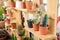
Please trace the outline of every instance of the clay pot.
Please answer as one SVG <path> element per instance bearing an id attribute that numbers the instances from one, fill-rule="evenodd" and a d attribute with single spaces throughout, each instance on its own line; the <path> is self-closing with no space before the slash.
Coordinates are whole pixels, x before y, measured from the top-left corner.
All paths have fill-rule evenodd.
<path id="1" fill-rule="evenodd" d="M 11 23 L 11 27 L 14 29 L 16 29 L 16 23 Z"/>
<path id="2" fill-rule="evenodd" d="M 15 2 L 9 2 L 8 6 L 9 4 L 9 7 L 15 7 Z"/>
<path id="3" fill-rule="evenodd" d="M 33 29 L 34 31 L 38 31 L 39 29 L 39 24 L 34 24 L 33 22 Z"/>
<path id="4" fill-rule="evenodd" d="M 8 24 L 10 24 L 10 19 L 6 19 L 5 22 Z"/>
<path id="5" fill-rule="evenodd" d="M 22 40 L 22 36 L 19 36 L 19 40 Z"/>
<path id="6" fill-rule="evenodd" d="M 7 14 L 9 18 L 12 18 L 13 17 L 13 13 L 11 11 L 7 11 Z"/>
<path id="7" fill-rule="evenodd" d="M 7 11 L 5 10 L 3 12 L 5 16 L 7 13 Z"/>
<path id="8" fill-rule="evenodd" d="M 40 34 L 45 35 L 48 33 L 48 26 L 45 27 L 41 26 L 40 25 L 39 30 Z"/>
<path id="9" fill-rule="evenodd" d="M 25 2 L 21 2 L 21 8 L 26 8 L 26 6 Z"/>
<path id="10" fill-rule="evenodd" d="M 28 9 L 32 9 L 33 3 L 31 2 L 26 2 L 26 8 Z"/>
<path id="11" fill-rule="evenodd" d="M 0 27 L 4 27 L 5 25 L 5 21 L 0 21 Z"/>

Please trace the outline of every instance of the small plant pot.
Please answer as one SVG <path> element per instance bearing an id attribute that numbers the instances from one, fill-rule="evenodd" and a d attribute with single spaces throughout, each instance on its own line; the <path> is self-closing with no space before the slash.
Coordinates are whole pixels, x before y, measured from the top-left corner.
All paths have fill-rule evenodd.
<path id="1" fill-rule="evenodd" d="M 7 11 L 5 10 L 3 12 L 5 16 L 7 13 Z"/>
<path id="2" fill-rule="evenodd" d="M 33 3 L 31 2 L 26 2 L 26 8 L 28 9 L 32 9 Z"/>
<path id="3" fill-rule="evenodd" d="M 32 23 L 32 21 L 27 20 L 28 26 L 29 28 L 33 28 Z"/>
<path id="4" fill-rule="evenodd" d="M 38 31 L 39 29 L 39 24 L 34 24 L 33 22 L 33 27 L 34 31 Z"/>
<path id="5" fill-rule="evenodd" d="M 11 23 L 11 27 L 14 29 L 16 29 L 16 23 Z"/>
<path id="6" fill-rule="evenodd" d="M 0 21 L 0 27 L 4 27 L 5 25 L 5 21 Z"/>
<path id="7" fill-rule="evenodd" d="M 24 8 L 22 9 L 26 8 L 26 6 L 25 2 L 21 2 L 21 8 Z"/>
<path id="8" fill-rule="evenodd" d="M 7 11 L 7 14 L 9 18 L 12 18 L 13 17 L 13 13 L 9 11 Z"/>
<path id="9" fill-rule="evenodd" d="M 10 24 L 10 19 L 6 19 L 5 22 L 8 24 Z"/>
<path id="10" fill-rule="evenodd" d="M 45 27 L 41 26 L 40 25 L 39 30 L 40 34 L 45 35 L 48 33 L 48 26 Z"/>
<path id="11" fill-rule="evenodd" d="M 6 6 L 8 6 L 8 2 L 5 1 L 4 4 L 4 6 L 8 7 Z"/>
<path id="12" fill-rule="evenodd" d="M 8 6 L 9 4 L 9 7 L 15 7 L 15 2 L 9 2 Z"/>
<path id="13" fill-rule="evenodd" d="M 20 37 L 17 39 L 22 40 L 23 39 L 22 36 L 18 36 Z"/>
<path id="14" fill-rule="evenodd" d="M 16 1 L 16 8 L 19 8 L 17 9 L 21 8 L 21 3 L 23 2 L 19 1 Z"/>

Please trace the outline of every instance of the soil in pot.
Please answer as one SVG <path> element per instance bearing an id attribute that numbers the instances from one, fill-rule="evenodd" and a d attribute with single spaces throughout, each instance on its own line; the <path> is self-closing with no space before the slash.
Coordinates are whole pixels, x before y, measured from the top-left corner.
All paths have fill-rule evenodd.
<path id="1" fill-rule="evenodd" d="M 28 26 L 29 28 L 33 28 L 32 23 L 32 21 L 27 20 Z"/>
<path id="2" fill-rule="evenodd" d="M 26 2 L 26 8 L 28 9 L 32 9 L 33 3 L 31 2 Z"/>
<path id="3" fill-rule="evenodd" d="M 45 27 L 41 26 L 40 25 L 39 30 L 40 34 L 45 35 L 48 33 L 48 26 Z"/>
<path id="4" fill-rule="evenodd" d="M 36 24 L 32 23 L 33 25 L 33 29 L 36 31 L 40 30 L 39 29 L 39 24 Z"/>

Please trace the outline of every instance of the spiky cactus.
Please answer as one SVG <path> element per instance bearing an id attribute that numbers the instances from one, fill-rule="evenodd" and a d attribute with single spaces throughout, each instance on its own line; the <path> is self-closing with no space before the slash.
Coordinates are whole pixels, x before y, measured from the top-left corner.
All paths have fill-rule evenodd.
<path id="1" fill-rule="evenodd" d="M 47 25 L 48 17 L 46 13 L 43 18 L 42 25 L 44 27 L 48 26 Z"/>

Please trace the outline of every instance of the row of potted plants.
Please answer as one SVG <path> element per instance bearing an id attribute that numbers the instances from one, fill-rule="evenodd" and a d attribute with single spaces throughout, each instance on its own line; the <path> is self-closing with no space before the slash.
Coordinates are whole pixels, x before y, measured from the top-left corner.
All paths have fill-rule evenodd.
<path id="1" fill-rule="evenodd" d="M 34 39 L 27 36 L 25 36 L 25 31 L 22 26 L 23 25 L 18 25 L 16 33 L 18 33 L 16 35 L 12 34 L 12 40 L 32 40 Z M 18 35 L 18 36 L 17 37 L 17 35 Z"/>
<path id="2" fill-rule="evenodd" d="M 29 28 L 33 28 L 35 31 L 39 31 L 41 34 L 46 35 L 48 32 L 48 15 L 46 14 L 45 13 L 42 17 L 41 14 L 42 16 L 41 12 L 45 9 L 43 9 L 43 6 L 41 6 L 36 13 L 37 13 L 36 17 L 32 19 L 30 19 L 27 21 L 28 25 Z M 39 19 L 39 17 L 40 17 L 40 18 Z"/>
<path id="3" fill-rule="evenodd" d="M 14 0 L 10 0 L 8 3 L 8 1 L 4 1 L 4 6 L 7 6 L 19 8 L 23 8 L 32 9 L 32 6 L 33 4 L 31 0 L 22 1 L 24 0 L 19 0 L 15 2 Z"/>
<path id="4" fill-rule="evenodd" d="M 28 22 L 28 27 L 31 28 L 32 28 L 36 31 L 40 30 L 39 31 L 40 33 L 44 35 L 46 35 L 48 32 L 48 26 L 47 21 L 48 23 L 48 18 L 47 14 L 45 14 L 42 21 L 42 24 L 39 24 L 41 23 L 37 20 L 39 19 L 33 19 L 31 22 L 31 18 Z"/>

